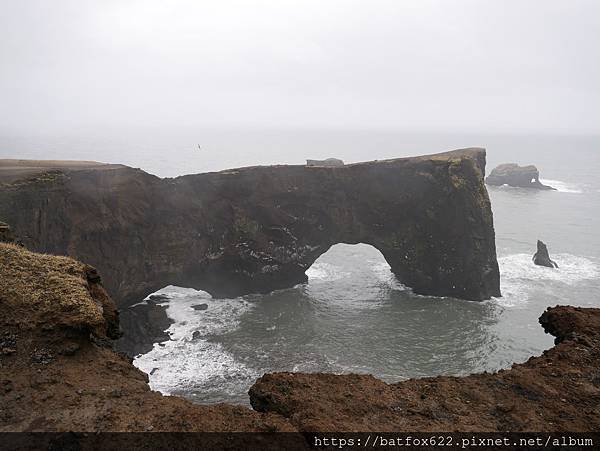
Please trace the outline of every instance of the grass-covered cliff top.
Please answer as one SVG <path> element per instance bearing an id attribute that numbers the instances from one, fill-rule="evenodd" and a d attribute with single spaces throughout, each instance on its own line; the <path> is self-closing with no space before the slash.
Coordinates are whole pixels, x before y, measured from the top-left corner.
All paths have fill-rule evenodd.
<path id="1" fill-rule="evenodd" d="M 4 319 L 26 328 L 34 328 L 43 325 L 47 327 L 60 326 L 101 332 L 105 327 L 102 304 L 92 294 L 87 272 L 89 267 L 71 258 L 33 253 L 17 245 L 6 243 L 0 243 L 0 304 L 4 304 L 2 310 L 9 316 Z"/>

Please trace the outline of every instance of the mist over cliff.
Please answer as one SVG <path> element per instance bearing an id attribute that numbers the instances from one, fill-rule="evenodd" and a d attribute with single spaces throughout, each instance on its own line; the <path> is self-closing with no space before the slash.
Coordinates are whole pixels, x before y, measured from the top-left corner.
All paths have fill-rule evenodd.
<path id="1" fill-rule="evenodd" d="M 71 132 L 83 129 L 92 132 L 103 126 L 149 126 L 300 128 L 312 127 L 456 131 L 515 131 L 599 133 L 598 110 L 600 91 L 596 87 L 600 66 L 596 56 L 600 32 L 595 19 L 600 15 L 600 5 L 593 0 L 560 1 L 554 0 L 484 2 L 469 0 L 446 2 L 432 0 L 406 1 L 381 0 L 366 2 L 356 0 L 251 2 L 233 0 L 223 2 L 179 0 L 173 1 L 146 0 L 112 1 L 35 0 L 23 2 L 2 1 L 0 52 L 0 130 L 7 132 Z"/>

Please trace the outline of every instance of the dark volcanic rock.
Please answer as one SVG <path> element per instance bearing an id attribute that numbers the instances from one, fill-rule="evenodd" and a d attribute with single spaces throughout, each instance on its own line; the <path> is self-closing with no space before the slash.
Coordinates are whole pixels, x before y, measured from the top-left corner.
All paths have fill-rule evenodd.
<path id="1" fill-rule="evenodd" d="M 207 310 L 208 308 L 208 304 L 204 303 L 200 304 L 191 306 L 195 310 L 200 311 Z"/>
<path id="2" fill-rule="evenodd" d="M 153 294 L 148 297 L 148 302 L 160 303 L 166 301 L 167 301 L 171 298 L 168 295 L 164 294 Z"/>
<path id="3" fill-rule="evenodd" d="M 516 187 L 530 188 L 544 190 L 554 190 L 555 188 L 542 184 L 539 180 L 539 170 L 533 165 L 524 166 L 522 167 L 517 164 L 510 163 L 508 164 L 502 164 L 493 169 L 489 176 L 485 180 L 488 185 L 500 186 L 505 185 Z"/>
<path id="4" fill-rule="evenodd" d="M 557 263 L 550 259 L 548 250 L 546 244 L 539 240 L 537 242 L 537 250 L 532 259 L 533 259 L 534 264 L 547 267 L 554 268 L 558 268 Z"/>
<path id="5" fill-rule="evenodd" d="M 170 340 L 170 336 L 166 331 L 173 322 L 166 314 L 166 307 L 152 303 L 147 304 L 140 304 L 121 310 L 120 317 L 121 326 L 126 332 L 121 339 L 117 341 L 117 349 L 132 357 L 149 352 L 153 347 L 154 343 L 158 343 Z"/>
<path id="6" fill-rule="evenodd" d="M 9 222 L 18 232 L 29 249 L 47 253 L 69 255 L 90 263 L 102 273 L 107 289 L 121 306 L 135 302 L 169 284 L 204 290 L 215 296 L 230 297 L 288 287 L 307 281 L 306 271 L 321 254 L 337 243 L 367 243 L 380 250 L 399 280 L 417 293 L 480 300 L 500 295 L 492 214 L 483 176 L 485 169 L 485 149 L 466 149 L 434 155 L 345 165 L 337 167 L 277 166 L 251 167 L 163 180 L 137 169 L 125 167 L 55 168 L 46 177 L 40 167 L 40 173 L 4 184 L 0 192 L 0 218 Z"/>

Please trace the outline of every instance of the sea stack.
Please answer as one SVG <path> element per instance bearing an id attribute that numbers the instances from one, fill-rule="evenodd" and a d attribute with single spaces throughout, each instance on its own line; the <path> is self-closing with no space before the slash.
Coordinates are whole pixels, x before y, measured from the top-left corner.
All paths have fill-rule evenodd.
<path id="1" fill-rule="evenodd" d="M 509 163 L 507 164 L 502 164 L 493 169 L 489 176 L 485 180 L 488 185 L 497 186 L 507 185 L 514 187 L 529 188 L 541 190 L 556 190 L 553 187 L 542 184 L 539 180 L 539 172 L 535 165 L 521 166 L 514 163 Z"/>
<path id="2" fill-rule="evenodd" d="M 533 259 L 534 264 L 547 267 L 554 268 L 558 268 L 557 263 L 550 259 L 548 250 L 546 244 L 539 240 L 537 242 L 537 252 L 534 254 Z"/>

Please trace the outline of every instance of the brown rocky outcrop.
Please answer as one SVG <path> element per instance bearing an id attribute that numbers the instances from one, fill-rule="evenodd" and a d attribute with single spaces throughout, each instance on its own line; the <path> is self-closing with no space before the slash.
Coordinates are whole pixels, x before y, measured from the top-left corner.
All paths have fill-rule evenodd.
<path id="1" fill-rule="evenodd" d="M 500 295 L 491 207 L 483 179 L 485 168 L 485 149 L 465 149 L 436 155 L 371 162 L 334 167 L 281 166 L 251 167 L 163 180 L 140 170 L 116 165 L 33 162 L 21 162 L 20 170 L 12 159 L 0 164 L 0 218 L 13 226 L 29 250 L 72 256 L 93 265 L 105 276 L 107 289 L 120 306 L 132 303 L 169 284 L 205 290 L 216 296 L 231 296 L 292 286 L 307 280 L 305 272 L 316 259 L 336 243 L 368 243 L 380 250 L 400 281 L 418 293 L 480 300 Z"/>
<path id="2" fill-rule="evenodd" d="M 516 187 L 529 188 L 543 190 L 556 190 L 553 187 L 542 184 L 539 180 L 539 172 L 535 165 L 530 165 L 521 167 L 517 164 L 511 163 L 507 164 L 502 164 L 493 169 L 485 181 L 488 185 L 499 186 L 506 185 Z"/>

